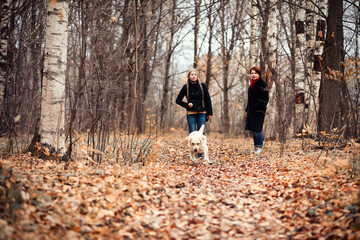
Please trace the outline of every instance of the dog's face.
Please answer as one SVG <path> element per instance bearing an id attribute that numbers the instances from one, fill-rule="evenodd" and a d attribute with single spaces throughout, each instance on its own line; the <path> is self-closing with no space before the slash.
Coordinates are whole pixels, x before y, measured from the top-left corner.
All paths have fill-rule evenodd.
<path id="1" fill-rule="evenodd" d="M 200 138 L 192 138 L 194 139 L 190 139 L 189 142 L 190 146 L 194 152 L 198 152 L 200 148 L 200 143 L 201 145 L 202 139 Z"/>
<path id="2" fill-rule="evenodd" d="M 185 139 L 188 141 L 188 145 L 189 145 L 191 151 L 196 152 L 197 152 L 202 149 L 205 141 L 205 137 L 202 133 L 198 132 L 193 132 Z"/>

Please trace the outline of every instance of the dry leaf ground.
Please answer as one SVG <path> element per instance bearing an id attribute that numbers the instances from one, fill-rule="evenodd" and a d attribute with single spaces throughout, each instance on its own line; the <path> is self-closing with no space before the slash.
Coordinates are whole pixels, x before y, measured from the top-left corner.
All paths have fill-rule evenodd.
<path id="1" fill-rule="evenodd" d="M 63 163 L 39 160 L 26 155 L 15 155 L 5 159 L 0 159 L 2 188 L 0 194 L 2 201 L 0 216 L 0 239 L 200 239 L 360 239 L 360 202 L 359 197 L 360 181 L 349 161 L 357 156 L 353 154 L 358 150 L 351 146 L 326 153 L 311 148 L 312 144 L 308 142 L 303 151 L 301 147 L 301 140 L 288 140 L 283 157 L 279 157 L 280 143 L 267 141 L 265 150 L 261 156 L 250 155 L 251 139 L 225 139 L 208 136 L 208 142 L 211 158 L 215 163 L 209 166 L 205 161 L 194 164 L 190 162 L 182 135 L 161 140 L 154 151 L 153 156 L 145 166 L 126 166 L 112 162 L 105 162 L 99 165 L 84 160 L 72 162 L 66 170 Z"/>

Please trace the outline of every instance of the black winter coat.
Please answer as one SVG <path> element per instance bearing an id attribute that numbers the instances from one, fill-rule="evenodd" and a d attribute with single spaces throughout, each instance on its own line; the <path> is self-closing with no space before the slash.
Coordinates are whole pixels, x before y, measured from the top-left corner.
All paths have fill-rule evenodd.
<path id="1" fill-rule="evenodd" d="M 211 99 L 209 94 L 208 89 L 204 83 L 201 83 L 204 95 L 204 98 L 203 100 L 202 93 L 199 83 L 199 79 L 195 84 L 190 83 L 190 81 L 188 81 L 189 87 L 189 99 L 187 99 L 187 102 L 183 101 L 184 96 L 185 97 L 187 98 L 187 84 L 184 85 L 180 91 L 176 99 L 176 103 L 181 106 L 187 109 L 187 111 L 196 111 L 201 112 L 206 111 L 206 115 L 213 115 Z M 193 103 L 193 107 L 191 108 L 188 107 L 188 103 Z M 204 104 L 203 105 L 203 101 L 204 99 Z"/>
<path id="2" fill-rule="evenodd" d="M 252 87 L 248 89 L 248 101 L 247 106 L 245 110 L 247 113 L 245 130 L 249 130 L 254 132 L 258 132 L 262 131 L 266 110 L 267 105 L 269 100 L 269 96 L 268 87 L 265 81 L 261 77 Z"/>

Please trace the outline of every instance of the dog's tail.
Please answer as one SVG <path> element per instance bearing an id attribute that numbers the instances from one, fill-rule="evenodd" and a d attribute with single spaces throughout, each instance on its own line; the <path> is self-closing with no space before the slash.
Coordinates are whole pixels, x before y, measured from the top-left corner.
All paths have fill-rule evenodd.
<path id="1" fill-rule="evenodd" d="M 204 124 L 200 127 L 199 132 L 201 132 L 202 134 L 206 133 L 204 132 L 205 124 Z"/>

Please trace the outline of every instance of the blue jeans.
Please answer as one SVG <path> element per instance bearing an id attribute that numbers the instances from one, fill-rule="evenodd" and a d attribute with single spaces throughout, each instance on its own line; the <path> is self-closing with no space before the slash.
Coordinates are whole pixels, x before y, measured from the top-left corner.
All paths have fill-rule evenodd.
<path id="1" fill-rule="evenodd" d="M 260 132 L 252 132 L 253 134 L 254 146 L 257 147 L 262 147 L 263 145 L 263 138 L 261 130 Z"/>
<path id="2" fill-rule="evenodd" d="M 205 124 L 206 120 L 206 114 L 202 113 L 200 114 L 188 114 L 187 116 L 187 120 L 189 128 L 189 133 L 199 130 L 202 125 Z"/>

